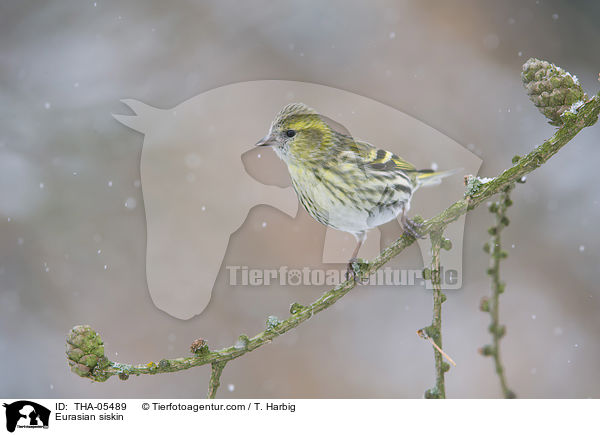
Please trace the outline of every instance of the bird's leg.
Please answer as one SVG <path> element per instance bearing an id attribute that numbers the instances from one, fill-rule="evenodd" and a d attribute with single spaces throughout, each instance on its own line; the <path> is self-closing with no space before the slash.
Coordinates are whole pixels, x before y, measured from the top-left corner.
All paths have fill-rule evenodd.
<path id="1" fill-rule="evenodd" d="M 415 238 L 415 239 L 424 238 L 424 237 L 420 235 L 419 230 L 421 228 L 422 224 L 417 223 L 406 217 L 405 208 L 403 208 L 401 215 L 401 225 L 404 233 L 406 233 Z"/>
<path id="2" fill-rule="evenodd" d="M 352 277 L 356 282 L 357 274 L 355 267 L 355 263 L 357 263 L 358 259 L 357 255 L 366 239 L 366 231 L 362 232 L 354 235 L 357 239 L 357 245 L 349 261 L 346 274 L 346 279 L 350 279 Z"/>

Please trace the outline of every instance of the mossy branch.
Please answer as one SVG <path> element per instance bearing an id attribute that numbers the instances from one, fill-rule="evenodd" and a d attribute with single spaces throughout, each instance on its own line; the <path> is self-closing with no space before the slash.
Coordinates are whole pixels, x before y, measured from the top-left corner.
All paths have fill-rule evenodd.
<path id="1" fill-rule="evenodd" d="M 421 337 L 431 340 L 434 352 L 436 379 L 436 384 L 434 388 L 430 389 L 425 392 L 425 398 L 440 399 L 446 398 L 445 385 L 445 373 L 451 368 L 448 363 L 443 361 L 444 355 L 442 348 L 442 303 L 446 301 L 446 296 L 442 291 L 441 284 L 440 251 L 442 248 L 447 250 L 451 249 L 451 244 L 450 240 L 444 238 L 441 231 L 435 231 L 430 234 L 432 256 L 431 269 L 424 269 L 424 278 L 431 281 L 433 288 L 433 317 L 431 325 L 418 331 L 417 334 Z"/>
<path id="2" fill-rule="evenodd" d="M 217 391 L 220 385 L 220 377 L 226 364 L 225 362 L 212 362 L 211 376 L 209 382 L 209 387 L 207 397 L 209 399 L 215 399 Z"/>
<path id="3" fill-rule="evenodd" d="M 514 186 L 508 186 L 501 193 L 498 201 L 493 202 L 488 209 L 495 215 L 495 225 L 489 228 L 489 232 L 491 237 L 489 242 L 484 245 L 484 251 L 490 254 L 490 266 L 488 270 L 491 280 L 491 289 L 492 293 L 491 298 L 483 298 L 480 305 L 481 310 L 490 314 L 491 320 L 489 327 L 489 331 L 492 336 L 492 344 L 484 346 L 480 349 L 480 353 L 485 356 L 489 356 L 493 357 L 496 372 L 499 378 L 504 398 L 516 398 L 515 393 L 508 388 L 503 365 L 502 366 L 500 355 L 500 341 L 506 331 L 505 326 L 500 324 L 499 319 L 499 297 L 504 291 L 505 285 L 500 279 L 500 261 L 508 256 L 507 252 L 502 249 L 501 238 L 501 231 L 510 224 L 506 214 L 507 208 L 511 206 L 510 192 Z"/>
<path id="4" fill-rule="evenodd" d="M 209 350 L 204 346 L 192 356 L 162 360 L 157 364 L 153 362 L 134 365 L 111 361 L 105 356 L 102 340 L 89 326 L 75 326 L 67 339 L 68 344 L 67 355 L 73 372 L 81 376 L 97 381 L 104 381 L 117 374 L 123 381 L 131 375 L 150 375 L 180 371 L 208 364 L 214 365 L 211 380 L 216 386 L 222 369 L 219 365 L 239 357 L 260 347 L 299 325 L 334 304 L 356 286 L 357 281 L 368 277 L 413 243 L 415 239 L 409 235 L 403 235 L 380 253 L 372 262 L 362 264 L 357 274 L 357 280 L 348 280 L 328 291 L 310 305 L 305 306 L 295 303 L 290 307 L 291 316 L 281 321 L 273 317 L 269 317 L 266 329 L 250 339 L 241 335 L 235 345 L 218 350 Z M 491 181 L 485 183 L 473 177 L 468 179 L 468 187 L 464 198 L 456 202 L 436 216 L 423 222 L 420 231 L 423 236 L 433 233 L 442 233 L 447 226 L 472 209 L 522 178 L 543 164 L 579 133 L 582 129 L 595 123 L 600 112 L 600 96 L 596 96 L 577 108 L 576 113 L 567 112 L 562 117 L 564 123 L 553 136 Z M 209 395 L 213 394 L 213 385 L 209 390 Z"/>

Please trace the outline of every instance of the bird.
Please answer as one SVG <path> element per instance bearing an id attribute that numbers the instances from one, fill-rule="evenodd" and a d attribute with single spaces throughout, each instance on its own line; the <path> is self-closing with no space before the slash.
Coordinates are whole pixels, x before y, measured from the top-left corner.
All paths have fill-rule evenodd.
<path id="1" fill-rule="evenodd" d="M 420 226 L 407 217 L 412 196 L 419 187 L 439 184 L 443 178 L 453 174 L 456 170 L 438 172 L 431 169 L 417 169 L 410 163 L 393 153 L 376 147 L 367 142 L 353 138 L 344 127 L 303 103 L 291 103 L 282 108 L 272 122 L 267 135 L 257 142 L 255 146 L 272 148 L 278 157 L 286 164 L 293 187 L 301 204 L 314 219 L 326 226 L 352 234 L 356 238 L 357 244 L 348 264 L 347 276 L 353 273 L 358 253 L 367 236 L 367 232 L 400 216 L 402 231 L 418 239 Z"/>

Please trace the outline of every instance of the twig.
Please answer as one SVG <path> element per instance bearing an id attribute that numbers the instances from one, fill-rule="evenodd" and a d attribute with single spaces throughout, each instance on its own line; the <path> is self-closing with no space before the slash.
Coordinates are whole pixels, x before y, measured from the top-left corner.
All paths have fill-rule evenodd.
<path id="1" fill-rule="evenodd" d="M 97 363 L 87 365 L 80 362 L 72 363 L 72 370 L 79 375 L 97 381 L 104 381 L 115 375 L 124 380 L 130 375 L 169 373 L 217 362 L 226 362 L 239 357 L 271 341 L 278 336 L 298 326 L 316 314 L 331 306 L 351 290 L 357 283 L 353 280 L 348 280 L 323 294 L 320 298 L 308 306 L 293 304 L 291 308 L 292 315 L 285 320 L 269 327 L 251 339 L 242 336 L 236 345 L 216 351 L 209 351 L 189 357 L 161 360 L 158 365 L 154 363 L 134 365 L 124 364 L 108 360 L 103 354 L 97 358 Z M 440 231 L 466 213 L 543 164 L 584 128 L 592 125 L 597 121 L 600 110 L 600 94 L 591 99 L 578 109 L 577 114 L 570 114 L 564 117 L 565 123 L 554 135 L 497 177 L 489 182 L 472 183 L 464 198 L 456 202 L 436 216 L 423 222 L 420 232 L 424 236 L 434 231 Z M 406 248 L 414 243 L 415 239 L 408 235 L 403 235 L 380 253 L 373 261 L 365 265 L 358 274 L 357 281 L 376 271 Z"/>
<path id="2" fill-rule="evenodd" d="M 499 324 L 499 297 L 504 291 L 505 285 L 500 279 L 500 261 L 507 257 L 507 252 L 502 250 L 501 239 L 501 232 L 509 223 L 506 213 L 507 208 L 513 203 L 510 197 L 510 192 L 514 186 L 509 185 L 501 192 L 499 201 L 492 203 L 489 208 L 490 212 L 495 215 L 495 225 L 488 230 L 491 236 L 490 242 L 484 245 L 484 251 L 490 254 L 490 265 L 488 272 L 491 278 L 491 299 L 487 298 L 483 298 L 480 305 L 480 309 L 485 312 L 489 312 L 491 319 L 489 330 L 492 336 L 492 344 L 484 346 L 480 349 L 480 353 L 485 356 L 492 356 L 494 361 L 495 369 L 498 376 L 503 394 L 505 398 L 516 398 L 515 393 L 508 388 L 503 366 L 501 362 L 500 351 L 500 341 L 506 331 L 505 326 Z"/>
<path id="3" fill-rule="evenodd" d="M 426 391 L 425 398 L 445 398 L 445 372 L 449 370 L 450 366 L 443 361 L 442 340 L 442 303 L 446 300 L 446 296 L 442 292 L 441 286 L 440 265 L 440 252 L 442 245 L 447 241 L 443 238 L 442 231 L 436 231 L 430 232 L 431 248 L 432 252 L 431 269 L 424 269 L 424 278 L 429 279 L 433 287 L 433 315 L 432 324 L 422 330 L 422 334 L 431 340 L 434 347 L 435 368 L 436 376 L 436 383 L 435 387 Z"/>
<path id="4" fill-rule="evenodd" d="M 216 395 L 218 389 L 220 385 L 220 377 L 225 366 L 227 362 L 215 362 L 210 365 L 212 366 L 207 397 L 209 399 L 214 399 Z"/>
<path id="5" fill-rule="evenodd" d="M 447 359 L 455 368 L 456 364 L 452 358 L 438 346 L 432 338 L 428 336 L 425 330 L 421 329 L 417 331 L 417 335 L 421 338 L 422 338 L 428 341 L 437 351 L 441 353 L 443 357 Z"/>

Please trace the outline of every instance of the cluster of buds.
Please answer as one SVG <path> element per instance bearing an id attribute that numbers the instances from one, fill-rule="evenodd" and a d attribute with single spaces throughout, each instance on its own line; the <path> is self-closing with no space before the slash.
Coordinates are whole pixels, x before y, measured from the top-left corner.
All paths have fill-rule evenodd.
<path id="1" fill-rule="evenodd" d="M 521 75 L 524 85 L 531 100 L 541 113 L 548 118 L 551 125 L 559 126 L 563 124 L 562 115 L 588 100 L 588 96 L 584 92 L 576 77 L 558 66 L 542 60 L 531 58 L 523 66 L 523 71 Z"/>
<path id="2" fill-rule="evenodd" d="M 80 325 L 72 328 L 67 338 L 67 348 L 66 353 L 68 362 L 72 372 L 82 377 L 90 378 L 96 381 L 102 381 L 106 380 L 102 375 L 102 370 L 109 362 L 104 355 L 104 345 L 100 335 L 95 332 L 89 325 Z"/>

